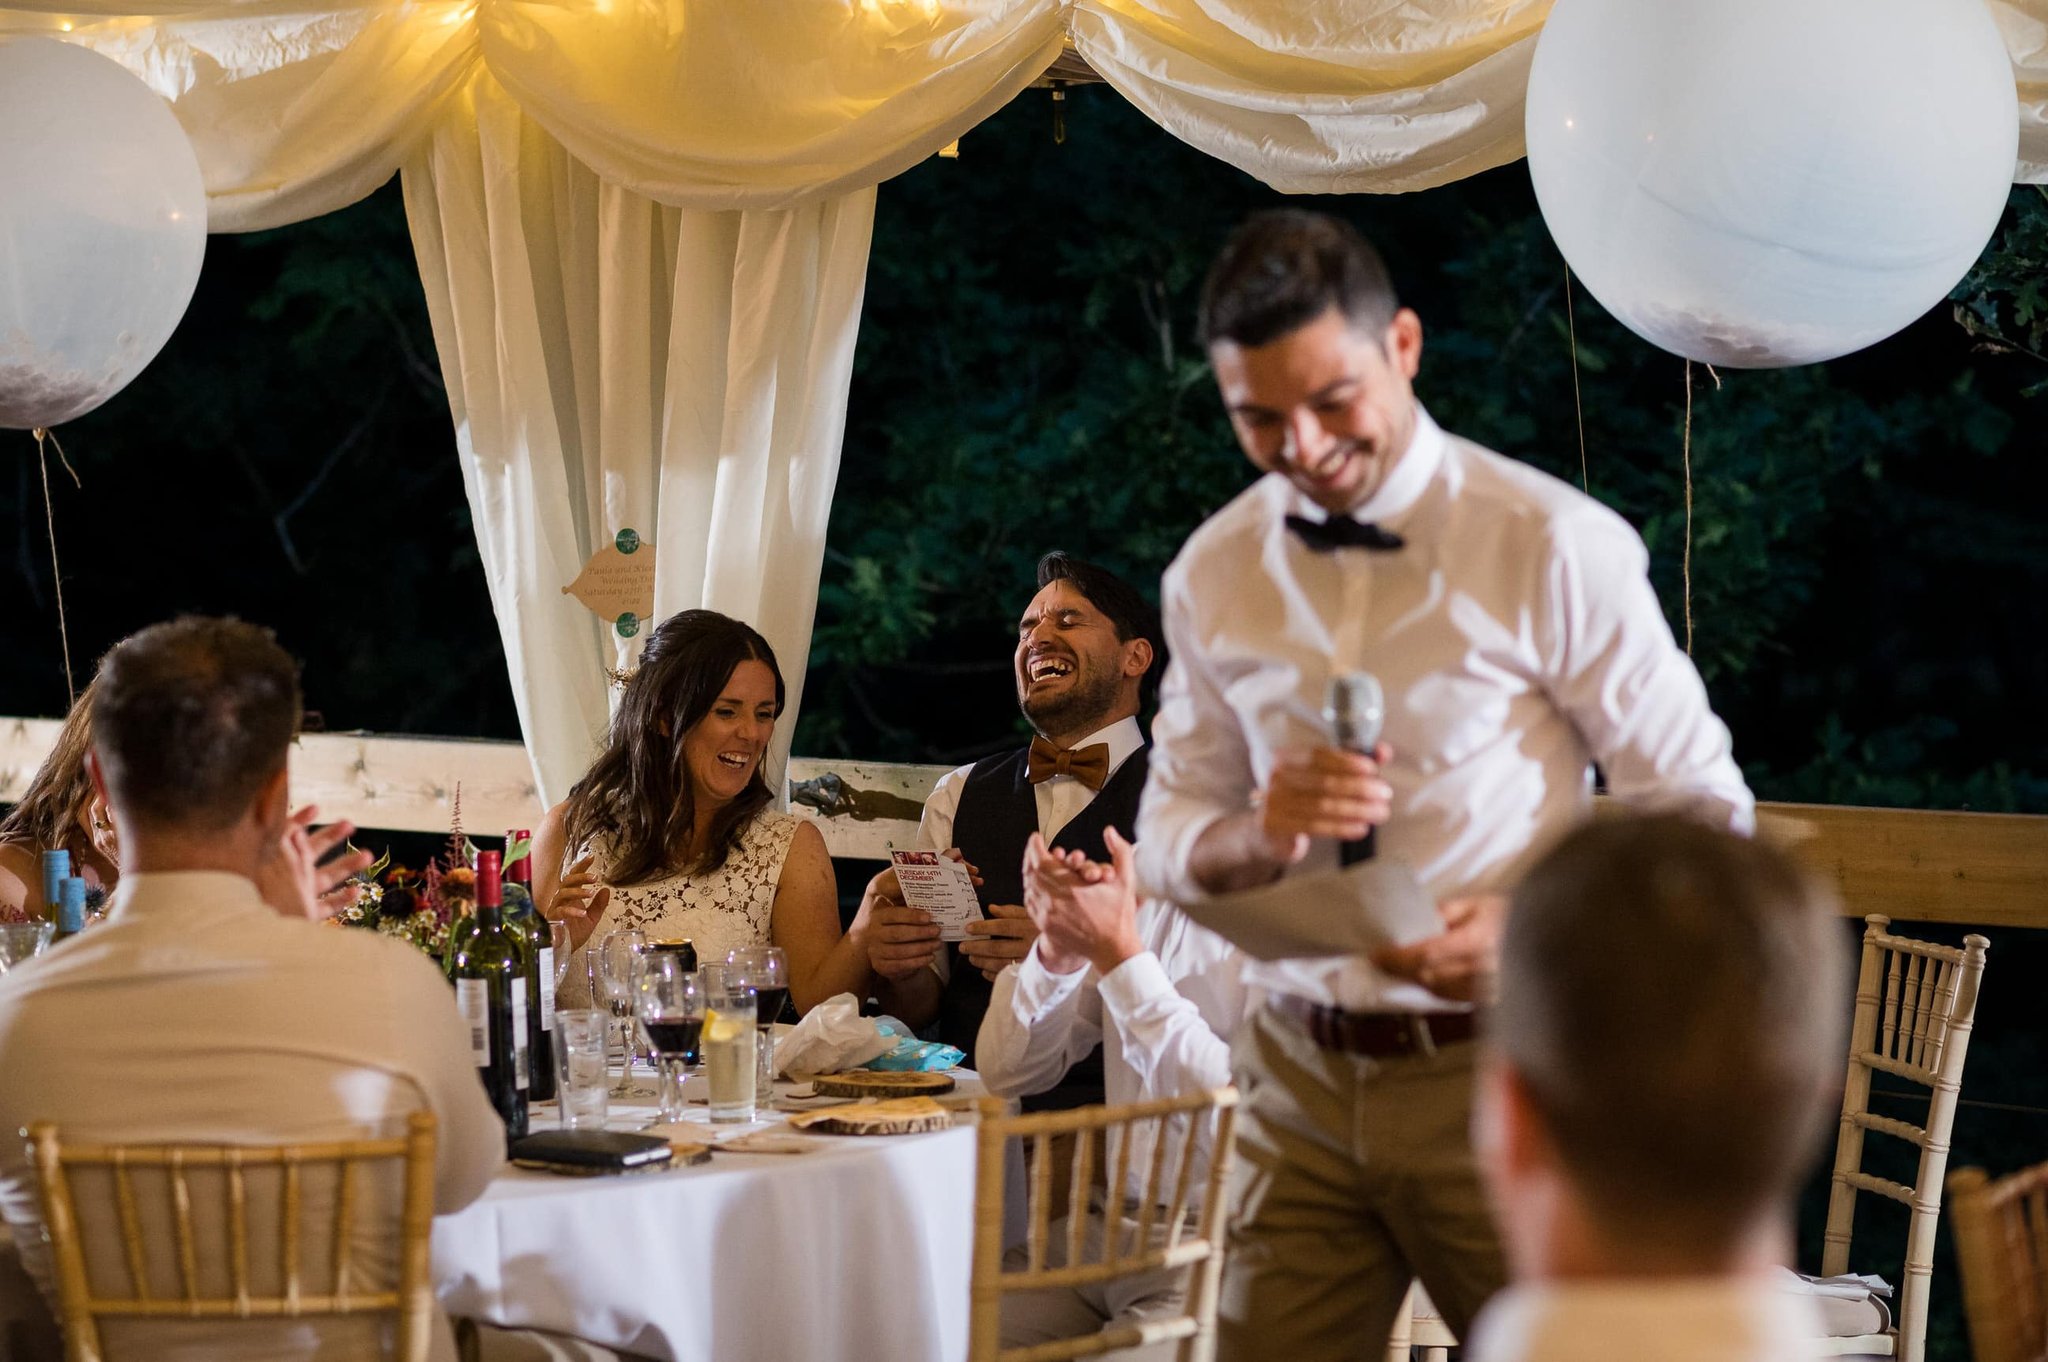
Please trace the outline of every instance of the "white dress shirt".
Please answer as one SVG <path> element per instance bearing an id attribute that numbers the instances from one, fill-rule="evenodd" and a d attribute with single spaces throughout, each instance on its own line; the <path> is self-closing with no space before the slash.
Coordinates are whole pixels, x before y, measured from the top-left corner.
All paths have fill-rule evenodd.
<path id="1" fill-rule="evenodd" d="M 1475 1320 L 1466 1354 L 1474 1362 L 1798 1362 L 1821 1355 L 1814 1343 L 1824 1335 L 1810 1298 L 1785 1291 L 1768 1278 L 1699 1278 L 1670 1280 L 1614 1280 L 1534 1283 L 1511 1286 L 1495 1296 Z"/>
<path id="2" fill-rule="evenodd" d="M 477 1078 L 467 1029 L 442 973 L 419 950 L 369 931 L 287 920 L 265 905 L 251 881 L 229 873 L 182 872 L 124 875 L 105 922 L 0 977 L 1 1130 L 52 1120 L 69 1142 L 299 1143 L 403 1136 L 410 1112 L 426 1109 L 438 1118 L 434 1204 L 437 1214 L 461 1209 L 479 1196 L 503 1162 L 505 1133 Z M 348 1358 L 381 1356 L 367 1319 L 317 1324 L 128 1323 L 133 1354 L 161 1358 Z M 51 1277 L 33 1181 L 21 1140 L 0 1140 L 0 1207 L 31 1273 L 48 1293 Z M 275 1262 L 276 1210 L 251 1173 L 251 1268 L 263 1290 L 264 1261 Z M 224 1283 L 226 1254 L 206 1214 L 215 1205 L 194 1189 L 202 1262 Z M 324 1196 L 309 1172 L 301 1208 L 317 1226 Z M 364 1183 L 356 1222 L 396 1191 Z M 80 1210 L 89 1225 L 111 1213 L 80 1184 Z M 443 1320 L 435 1326 L 435 1356 L 453 1357 L 452 1336 Z M 358 1262 L 390 1261 L 390 1248 L 372 1257 L 366 1237 Z M 309 1259 L 308 1291 L 328 1289 Z M 156 1261 L 176 1261 L 159 1241 Z M 120 1282 L 125 1271 L 100 1262 Z"/>
<path id="3" fill-rule="evenodd" d="M 1230 1039 L 1254 1004 L 1243 979 L 1245 956 L 1235 947 L 1164 901 L 1147 899 L 1138 906 L 1136 927 L 1147 949 L 1101 976 L 1091 966 L 1060 975 L 1046 969 L 1035 943 L 1025 959 L 1004 969 L 998 977 L 976 1043 L 977 1072 L 990 1091 L 1009 1098 L 1049 1091 L 1098 1044 L 1102 1044 L 1106 1098 L 1111 1105 L 1187 1094 L 1223 1086 L 1231 1082 Z M 1144 1132 L 1133 1148 L 1126 1196 L 1142 1197 L 1151 1153 Z M 1208 1148 L 1200 1147 L 1204 1169 Z"/>
<path id="4" fill-rule="evenodd" d="M 920 824 L 920 841 L 926 849 L 942 851 L 954 847 L 953 825 L 964 784 L 974 768 L 974 762 L 954 769 L 941 777 L 926 800 Z M 1062 828 L 1091 803 L 1097 793 L 1070 774 L 1058 774 L 1034 786 L 1039 832 L 1050 842 Z M 1108 780 L 1144 743 L 1144 735 L 1135 716 L 1127 716 L 1071 745 L 1075 751 L 1099 742 L 1109 747 Z"/>
<path id="5" fill-rule="evenodd" d="M 1590 810 L 1589 763 L 1599 761 L 1614 796 L 1636 806 L 1690 811 L 1721 827 L 1749 831 L 1754 805 L 1692 663 L 1676 645 L 1646 575 L 1647 554 L 1637 534 L 1615 513 L 1556 479 L 1442 431 L 1420 406 L 1411 445 L 1357 517 L 1403 535 L 1402 549 L 1313 551 L 1284 526 L 1285 515 L 1325 516 L 1277 473 L 1262 478 L 1197 529 L 1164 576 L 1161 605 L 1170 654 L 1138 831 L 1142 874 L 1151 891 L 1188 903 L 1204 896 L 1189 871 L 1192 847 L 1212 822 L 1250 807 L 1283 749 L 1329 745 L 1323 694 L 1333 671 L 1365 669 L 1384 686 L 1392 813 L 1377 835 L 1378 855 L 1404 860 L 1434 897 L 1510 889 L 1531 861 Z M 1448 1006 L 1418 986 L 1388 979 L 1361 958 L 1254 964 L 1252 980 L 1270 988 L 1356 1009 L 1423 1010 Z M 1320 840 L 1295 873 L 1335 868 L 1337 843 Z"/>

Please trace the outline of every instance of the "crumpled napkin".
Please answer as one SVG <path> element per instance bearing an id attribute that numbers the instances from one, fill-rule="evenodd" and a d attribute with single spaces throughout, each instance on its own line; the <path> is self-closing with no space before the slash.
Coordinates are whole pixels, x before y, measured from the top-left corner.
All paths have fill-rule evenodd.
<path id="1" fill-rule="evenodd" d="M 850 993 L 838 994 L 813 1007 L 794 1028 L 776 1042 L 773 1056 L 777 1075 L 834 1073 L 860 1066 L 889 1050 L 895 1040 L 882 1032 L 873 1019 L 860 1016 L 858 1000 Z"/>

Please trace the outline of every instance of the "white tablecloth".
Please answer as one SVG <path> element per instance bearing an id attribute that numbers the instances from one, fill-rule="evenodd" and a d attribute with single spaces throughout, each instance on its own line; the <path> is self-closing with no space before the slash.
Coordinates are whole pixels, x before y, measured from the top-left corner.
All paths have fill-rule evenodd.
<path id="1" fill-rule="evenodd" d="M 546 1329 L 677 1362 L 956 1362 L 966 1354 L 974 1181 L 975 1134 L 965 1125 L 941 1133 L 886 1137 L 818 1137 L 824 1147 L 802 1155 L 717 1154 L 704 1166 L 647 1174 L 576 1178 L 506 1168 L 477 1203 L 434 1224 L 433 1263 L 437 1292 L 448 1312 L 503 1325 Z M 634 1130 L 654 1116 L 652 1081 L 642 1074 L 635 1098 L 612 1098 L 610 1127 Z M 534 1130 L 554 1127 L 552 1105 L 535 1108 Z M 771 1126 L 705 1127 L 708 1138 Z M 980 1091 L 971 1075 L 961 1074 L 963 1091 Z"/>

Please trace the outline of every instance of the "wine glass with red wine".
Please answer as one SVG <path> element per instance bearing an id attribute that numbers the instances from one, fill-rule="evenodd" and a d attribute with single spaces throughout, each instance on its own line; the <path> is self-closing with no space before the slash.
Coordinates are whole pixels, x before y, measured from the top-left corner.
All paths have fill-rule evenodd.
<path id="1" fill-rule="evenodd" d="M 673 1122 L 684 1118 L 683 1083 L 686 1069 L 699 1061 L 700 1040 L 705 1016 L 705 1002 L 698 975 L 673 953 L 651 952 L 639 959 L 634 975 L 636 1013 L 654 1051 L 660 1078 L 660 1122 Z"/>

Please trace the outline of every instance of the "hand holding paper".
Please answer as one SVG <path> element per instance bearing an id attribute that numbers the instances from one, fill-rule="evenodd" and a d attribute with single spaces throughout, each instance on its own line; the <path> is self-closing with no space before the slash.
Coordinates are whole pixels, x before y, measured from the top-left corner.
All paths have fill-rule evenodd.
<path id="1" fill-rule="evenodd" d="M 971 868 L 955 855 L 928 851 L 896 851 L 892 853 L 893 871 L 904 902 L 910 907 L 924 911 L 939 928 L 940 940 L 951 942 L 966 939 L 969 925 L 983 917 Z"/>
<path id="2" fill-rule="evenodd" d="M 931 965 L 941 947 L 939 928 L 928 913 L 906 905 L 893 867 L 872 877 L 864 893 L 859 915 L 866 917 L 869 965 L 884 980 L 896 981 L 911 977 Z"/>
<path id="3" fill-rule="evenodd" d="M 1386 947 L 1372 953 L 1373 963 L 1386 972 L 1416 982 L 1444 999 L 1467 1002 L 1488 1002 L 1499 965 L 1499 950 L 1508 904 L 1507 898 L 1497 895 L 1476 895 L 1445 900 L 1438 909 L 1446 930 L 1412 944 Z"/>
<path id="4" fill-rule="evenodd" d="M 1252 890 L 1216 896 L 1182 905 L 1189 917 L 1225 937 L 1254 957 L 1262 960 L 1367 955 L 1386 948 L 1411 946 L 1442 934 L 1445 926 L 1435 904 L 1403 861 L 1379 858 L 1335 872 L 1293 876 Z"/>

